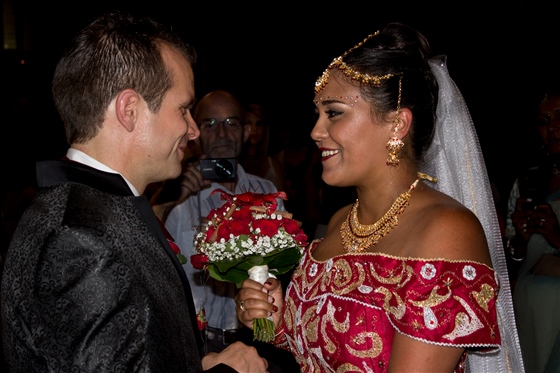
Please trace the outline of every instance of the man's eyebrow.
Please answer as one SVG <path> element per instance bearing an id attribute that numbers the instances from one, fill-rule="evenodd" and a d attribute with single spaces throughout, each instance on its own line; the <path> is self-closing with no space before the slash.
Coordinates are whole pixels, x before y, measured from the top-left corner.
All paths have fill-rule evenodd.
<path id="1" fill-rule="evenodd" d="M 190 100 L 185 102 L 181 105 L 181 108 L 186 109 L 192 109 L 196 103 L 198 99 L 194 98 Z"/>

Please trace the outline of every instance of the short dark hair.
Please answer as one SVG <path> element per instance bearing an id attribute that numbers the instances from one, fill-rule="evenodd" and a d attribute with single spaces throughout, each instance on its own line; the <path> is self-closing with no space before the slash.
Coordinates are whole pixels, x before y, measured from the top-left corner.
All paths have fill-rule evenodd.
<path id="1" fill-rule="evenodd" d="M 78 33 L 66 50 L 56 67 L 52 83 L 53 99 L 64 124 L 68 143 L 82 143 L 94 137 L 102 125 L 107 107 L 120 91 L 129 88 L 134 89 L 146 100 L 149 109 L 156 113 L 159 109 L 164 95 L 171 87 L 173 80 L 165 66 L 161 52 L 162 46 L 167 45 L 181 52 L 193 66 L 196 61 L 196 54 L 193 48 L 182 41 L 180 37 L 161 24 L 148 17 L 136 17 L 118 12 L 111 12 L 98 17 Z"/>

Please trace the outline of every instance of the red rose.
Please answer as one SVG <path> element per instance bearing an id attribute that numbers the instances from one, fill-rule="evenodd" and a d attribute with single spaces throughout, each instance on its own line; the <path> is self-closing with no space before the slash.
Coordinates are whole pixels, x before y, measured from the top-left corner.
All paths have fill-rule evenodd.
<path id="1" fill-rule="evenodd" d="M 226 240 L 226 242 L 229 238 L 230 233 L 230 229 L 228 223 L 229 222 L 221 222 L 223 223 L 219 225 L 218 230 L 217 242 L 219 242 L 222 238 Z"/>
<path id="2" fill-rule="evenodd" d="M 269 215 L 275 211 L 278 203 L 277 198 L 287 200 L 287 195 L 284 191 L 279 192 L 266 194 L 250 192 L 234 195 L 228 193 L 220 189 L 216 189 L 210 194 L 220 193 L 222 199 L 228 201 L 226 204 L 234 203 L 238 206 L 264 206 L 266 209 Z"/>
<path id="3" fill-rule="evenodd" d="M 290 219 L 282 219 L 282 225 L 286 231 L 288 233 L 291 235 L 296 234 L 300 229 L 298 222 L 294 220 Z"/>
<path id="4" fill-rule="evenodd" d="M 210 242 L 211 238 L 213 235 L 216 229 L 214 225 L 208 227 L 207 232 L 205 239 L 205 242 Z"/>
<path id="5" fill-rule="evenodd" d="M 214 220 L 216 218 L 219 220 L 223 219 L 224 215 L 227 213 L 230 208 L 232 204 L 230 202 L 226 202 L 221 206 L 219 208 L 213 209 L 209 212 L 207 216 L 207 220 L 210 221 Z"/>
<path id="6" fill-rule="evenodd" d="M 205 308 L 202 308 L 197 315 L 197 319 L 198 329 L 202 331 L 203 330 L 205 329 L 208 324 L 208 322 L 205 316 Z"/>
<path id="7" fill-rule="evenodd" d="M 249 207 L 245 206 L 247 207 L 243 207 L 238 210 L 232 215 L 232 219 L 235 220 L 243 222 L 247 224 L 252 220 L 253 211 Z"/>
<path id="8" fill-rule="evenodd" d="M 249 235 L 250 233 L 250 229 L 249 222 L 239 221 L 228 221 L 227 224 L 229 230 L 234 236 L 245 235 Z"/>
<path id="9" fill-rule="evenodd" d="M 245 192 L 247 193 L 238 194 L 234 197 L 236 197 L 236 204 L 241 205 L 256 206 L 260 206 L 261 204 L 259 196 L 261 195 L 251 192 Z"/>
<path id="10" fill-rule="evenodd" d="M 261 235 L 267 236 L 270 237 L 274 236 L 278 231 L 279 222 L 277 220 L 265 219 L 258 219 L 260 220 L 255 220 L 252 225 L 254 230 L 259 229 L 260 229 Z"/>
<path id="11" fill-rule="evenodd" d="M 208 264 L 208 257 L 204 254 L 195 254 L 191 256 L 191 262 L 192 266 L 196 269 L 203 269 L 206 264 L 207 262 Z"/>
<path id="12" fill-rule="evenodd" d="M 294 239 L 297 241 L 300 246 L 307 246 L 308 236 L 302 231 L 294 235 Z"/>

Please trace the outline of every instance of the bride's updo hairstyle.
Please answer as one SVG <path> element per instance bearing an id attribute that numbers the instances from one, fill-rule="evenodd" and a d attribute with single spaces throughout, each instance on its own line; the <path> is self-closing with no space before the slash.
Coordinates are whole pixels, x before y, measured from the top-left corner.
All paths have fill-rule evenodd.
<path id="1" fill-rule="evenodd" d="M 359 85 L 362 97 L 371 104 L 374 117 L 388 122 L 402 108 L 409 108 L 413 114 L 412 127 L 409 137 L 415 160 L 419 161 L 432 140 L 435 126 L 438 91 L 437 82 L 428 63 L 430 56 L 430 47 L 426 38 L 414 29 L 400 23 L 390 23 L 385 28 L 369 36 L 360 43 L 339 57 L 335 58 L 316 83 L 315 92 L 319 93 L 327 83 L 331 70 L 338 69 L 354 83 Z"/>

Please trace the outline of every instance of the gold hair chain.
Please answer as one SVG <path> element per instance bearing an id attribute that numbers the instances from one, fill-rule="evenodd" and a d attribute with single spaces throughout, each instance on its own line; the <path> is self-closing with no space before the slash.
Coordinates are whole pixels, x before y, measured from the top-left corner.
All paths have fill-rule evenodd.
<path id="1" fill-rule="evenodd" d="M 321 92 L 327 84 L 330 77 L 330 70 L 335 68 L 342 72 L 345 76 L 349 77 L 353 80 L 360 82 L 362 84 L 370 84 L 374 86 L 380 86 L 382 81 L 392 77 L 396 74 L 388 74 L 380 76 L 371 76 L 368 74 L 364 74 L 349 67 L 343 60 L 347 54 L 360 47 L 370 39 L 375 36 L 379 35 L 380 31 L 376 31 L 375 33 L 369 35 L 362 41 L 338 57 L 334 58 L 322 75 L 322 76 L 318 78 L 315 84 L 315 93 L 317 94 Z"/>

